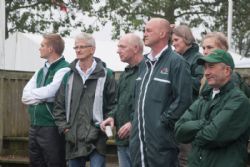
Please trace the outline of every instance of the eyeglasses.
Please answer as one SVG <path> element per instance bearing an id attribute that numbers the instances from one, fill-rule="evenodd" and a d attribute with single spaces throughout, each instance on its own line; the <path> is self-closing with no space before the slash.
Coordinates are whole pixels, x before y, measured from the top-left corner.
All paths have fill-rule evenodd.
<path id="1" fill-rule="evenodd" d="M 72 48 L 75 50 L 80 49 L 84 49 L 89 47 L 93 47 L 89 45 L 85 45 L 87 46 L 76 46 Z"/>

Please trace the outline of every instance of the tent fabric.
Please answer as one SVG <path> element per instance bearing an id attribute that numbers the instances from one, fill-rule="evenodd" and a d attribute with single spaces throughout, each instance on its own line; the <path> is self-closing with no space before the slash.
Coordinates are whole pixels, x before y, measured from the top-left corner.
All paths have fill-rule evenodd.
<path id="1" fill-rule="evenodd" d="M 18 32 L 11 35 L 5 42 L 5 68 L 3 68 L 7 70 L 26 71 L 35 71 L 40 68 L 44 64 L 45 60 L 40 58 L 39 48 L 42 40 L 42 35 Z M 95 56 L 100 58 L 108 65 L 106 66 L 115 71 L 123 71 L 127 64 L 120 61 L 118 54 L 116 53 L 117 49 L 117 41 L 108 41 L 96 40 L 96 51 L 94 55 Z M 64 56 L 67 61 L 71 62 L 76 58 L 75 52 L 73 48 L 74 44 L 74 38 L 63 38 L 65 42 L 65 49 L 63 53 Z"/>
<path id="2" fill-rule="evenodd" d="M 3 68 L 7 70 L 26 71 L 35 71 L 41 67 L 44 64 L 45 60 L 41 59 L 39 51 L 40 44 L 42 40 L 42 35 L 16 32 L 9 37 L 5 42 L 5 54 L 4 59 L 5 63 L 5 68 Z M 108 67 L 114 71 L 123 71 L 127 64 L 120 61 L 119 55 L 117 53 L 117 41 L 108 40 L 104 41 L 102 40 L 98 40 L 98 37 L 93 36 L 96 38 L 96 51 L 94 56 L 101 58 L 106 63 Z M 74 38 L 64 38 L 65 44 L 65 49 L 63 54 L 66 60 L 70 62 L 75 59 L 75 51 L 73 50 L 74 42 Z M 235 63 L 236 68 L 250 68 L 250 58 L 246 58 L 239 55 L 235 53 L 230 51 Z M 144 48 L 146 54 L 150 49 L 147 47 Z"/>

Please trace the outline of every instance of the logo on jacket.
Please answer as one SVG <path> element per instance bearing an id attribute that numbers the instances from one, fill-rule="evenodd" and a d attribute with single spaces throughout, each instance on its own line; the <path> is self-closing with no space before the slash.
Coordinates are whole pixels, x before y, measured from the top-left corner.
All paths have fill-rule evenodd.
<path id="1" fill-rule="evenodd" d="M 167 67 L 163 68 L 160 70 L 161 75 L 162 74 L 168 74 L 168 72 L 169 72 Z"/>

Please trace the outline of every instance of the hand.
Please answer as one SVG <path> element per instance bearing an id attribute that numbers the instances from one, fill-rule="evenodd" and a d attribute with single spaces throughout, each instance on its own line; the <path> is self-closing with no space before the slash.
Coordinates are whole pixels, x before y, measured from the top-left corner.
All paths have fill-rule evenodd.
<path id="1" fill-rule="evenodd" d="M 112 117 L 108 117 L 107 119 L 101 122 L 100 127 L 103 132 L 105 132 L 105 130 L 106 126 L 110 125 L 113 130 L 114 126 L 114 119 Z"/>
<path id="2" fill-rule="evenodd" d="M 70 130 L 67 128 L 63 130 L 65 131 L 63 133 L 65 134 Z"/>
<path id="3" fill-rule="evenodd" d="M 118 136 L 120 139 L 124 139 L 128 137 L 129 137 L 132 125 L 131 122 L 128 122 L 122 126 L 119 130 L 118 132 Z"/>

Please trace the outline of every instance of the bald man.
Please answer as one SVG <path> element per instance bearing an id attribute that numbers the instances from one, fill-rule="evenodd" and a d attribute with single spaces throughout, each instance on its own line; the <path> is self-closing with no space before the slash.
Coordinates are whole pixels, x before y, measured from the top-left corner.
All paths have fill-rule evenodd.
<path id="1" fill-rule="evenodd" d="M 101 128 L 104 132 L 106 127 L 108 124 L 113 128 L 115 124 L 117 132 L 115 137 L 116 141 L 118 156 L 119 163 L 119 167 L 132 167 L 129 150 L 129 136 L 131 129 L 131 117 L 134 112 L 134 97 L 135 79 L 137 78 L 138 74 L 139 65 L 143 58 L 142 51 L 143 53 L 143 42 L 141 38 L 136 35 L 132 33 L 128 33 L 121 37 L 118 44 L 118 49 L 117 53 L 118 53 L 122 62 L 128 63 L 128 65 L 123 72 L 120 77 L 118 84 L 118 92 L 117 101 L 118 99 L 117 107 L 109 113 L 109 117 L 101 123 Z"/>
<path id="2" fill-rule="evenodd" d="M 144 35 L 144 44 L 151 48 L 151 52 L 145 56 L 145 58 L 140 67 L 140 73 L 136 80 L 135 101 L 135 113 L 132 125 L 132 129 L 130 139 L 130 150 L 132 162 L 134 167 L 178 167 L 178 147 L 174 137 L 174 125 L 175 123 L 192 102 L 192 84 L 189 65 L 182 57 L 172 50 L 171 46 L 168 45 L 170 30 L 170 25 L 167 20 L 160 18 L 154 18 L 146 23 Z"/>

